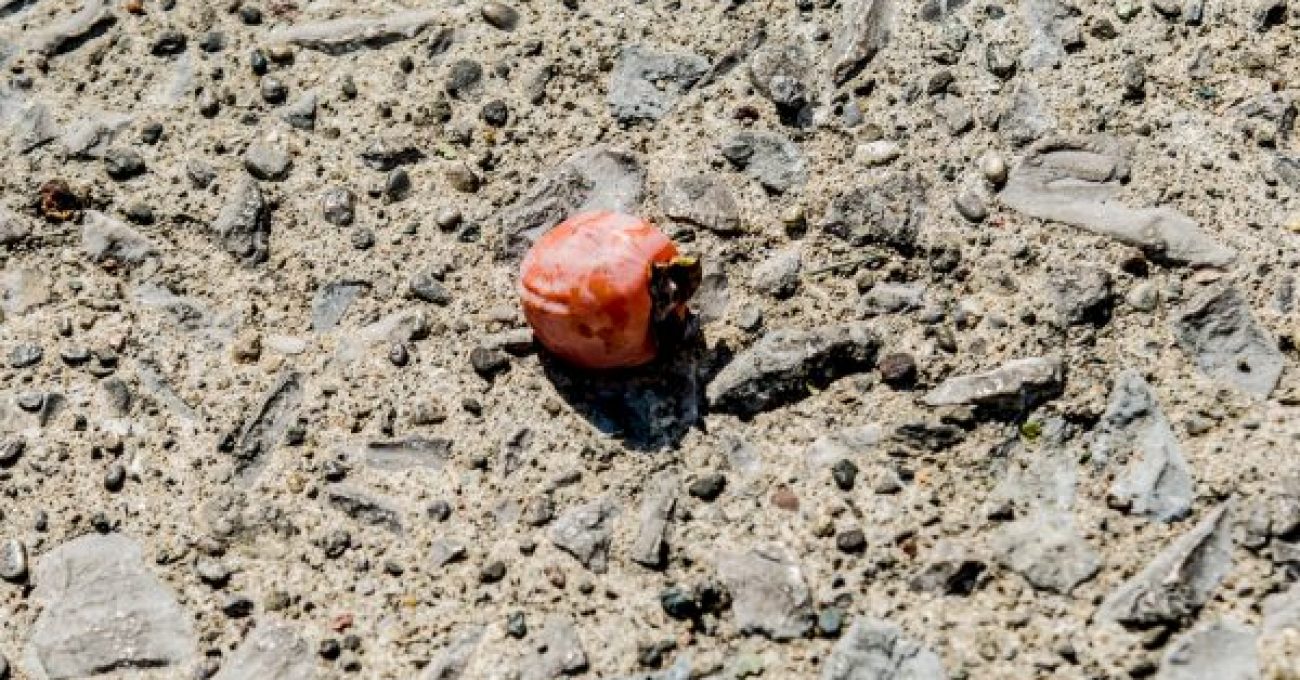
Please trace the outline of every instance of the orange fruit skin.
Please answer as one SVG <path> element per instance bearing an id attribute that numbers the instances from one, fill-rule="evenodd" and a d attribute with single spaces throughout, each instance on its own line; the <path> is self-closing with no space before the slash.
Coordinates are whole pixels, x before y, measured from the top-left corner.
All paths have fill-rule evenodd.
<path id="1" fill-rule="evenodd" d="M 651 264 L 670 261 L 679 254 L 676 245 L 652 224 L 638 217 L 609 211 L 597 211 L 572 216 L 543 235 L 527 253 L 521 265 L 520 292 L 524 313 L 539 342 L 554 354 L 572 364 L 592 370 L 639 366 L 653 360 L 657 354 L 652 331 L 653 307 L 650 289 Z"/>

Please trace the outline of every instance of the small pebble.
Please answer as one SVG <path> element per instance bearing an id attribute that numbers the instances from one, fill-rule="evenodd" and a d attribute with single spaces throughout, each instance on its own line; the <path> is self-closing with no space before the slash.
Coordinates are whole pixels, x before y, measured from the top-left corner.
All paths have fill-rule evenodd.
<path id="1" fill-rule="evenodd" d="M 720 473 L 710 473 L 700 477 L 691 483 L 688 488 L 688 493 L 692 496 L 700 499 L 706 502 L 710 502 L 716 499 L 723 491 L 726 485 L 726 477 Z"/>
<path id="2" fill-rule="evenodd" d="M 481 15 L 486 22 L 500 30 L 509 31 L 515 28 L 519 19 L 519 13 L 512 7 L 500 2 L 488 2 L 482 6 Z"/>
<path id="3" fill-rule="evenodd" d="M 11 582 L 19 582 L 26 577 L 28 569 L 28 556 L 25 544 L 17 539 L 6 539 L 0 546 L 0 579 Z"/>

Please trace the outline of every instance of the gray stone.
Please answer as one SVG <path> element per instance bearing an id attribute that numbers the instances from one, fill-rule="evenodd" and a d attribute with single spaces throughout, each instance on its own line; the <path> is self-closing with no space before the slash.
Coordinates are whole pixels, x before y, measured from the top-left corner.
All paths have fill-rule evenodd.
<path id="1" fill-rule="evenodd" d="M 287 107 L 283 115 L 284 120 L 294 128 L 311 131 L 315 128 L 318 103 L 318 95 L 314 92 L 306 92 L 300 96 L 291 104 Z"/>
<path id="2" fill-rule="evenodd" d="M 34 102 L 25 107 L 18 115 L 13 124 L 12 139 L 18 153 L 27 153 L 52 141 L 58 137 L 61 131 L 59 127 L 54 121 L 47 107 L 42 102 Z"/>
<path id="3" fill-rule="evenodd" d="M 404 439 L 368 442 L 360 449 L 358 457 L 367 467 L 385 471 L 402 471 L 416 469 L 441 469 L 450 458 L 453 446 L 452 440 L 443 438 L 428 438 L 413 436 Z"/>
<path id="4" fill-rule="evenodd" d="M 994 540 L 993 547 L 998 563 L 1021 576 L 1035 588 L 1067 596 L 1080 584 L 1094 577 L 1100 569 L 1102 560 L 1074 528 L 1072 518 L 1066 513 L 1044 511 L 1014 522 L 1003 529 Z"/>
<path id="5" fill-rule="evenodd" d="M 41 614 L 32 627 L 28 640 L 28 657 L 33 676 L 53 680 L 84 677 L 127 668 L 181 668 L 195 656 L 196 638 L 190 618 L 160 579 L 146 569 L 140 544 L 120 534 L 90 535 L 68 541 L 40 558 L 33 575 L 33 599 L 42 606 Z"/>
<path id="6" fill-rule="evenodd" d="M 779 298 L 787 298 L 794 294 L 799 287 L 802 258 L 798 246 L 793 246 L 776 253 L 754 267 L 750 281 L 754 289 L 762 293 Z"/>
<path id="7" fill-rule="evenodd" d="M 915 247 L 921 226 L 926 220 L 926 187 L 919 179 L 896 173 L 881 182 L 848 190 L 831 200 L 821 228 L 855 246 L 877 245 L 885 246 L 907 253 Z"/>
<path id="8" fill-rule="evenodd" d="M 1169 207 L 1142 209 L 1128 207 L 1115 200 L 1129 174 L 1128 162 L 1118 144 L 1110 138 L 1096 137 L 1083 139 L 1048 139 L 1033 145 L 1000 194 L 1001 201 L 1009 208 L 1036 218 L 1065 223 L 1142 249 L 1149 257 L 1169 263 L 1199 266 L 1225 266 L 1235 259 L 1235 252 L 1215 242 L 1194 220 Z"/>
<path id="9" fill-rule="evenodd" d="M 559 515 L 549 532 L 550 539 L 556 546 L 570 554 L 587 568 L 595 573 L 604 573 L 608 567 L 608 559 L 613 531 L 613 521 L 618 512 L 617 506 L 607 498 L 602 498 L 571 508 Z"/>
<path id="10" fill-rule="evenodd" d="M 249 414 L 239 432 L 232 455 L 235 460 L 234 471 L 237 481 L 246 486 L 251 485 L 260 474 L 272 452 L 280 445 L 289 426 L 296 417 L 303 398 L 302 380 L 297 372 L 289 372 L 282 376 L 263 398 L 256 409 Z"/>
<path id="11" fill-rule="evenodd" d="M 397 533 L 402 531 L 401 513 L 396 502 L 386 498 L 382 498 L 352 486 L 343 484 L 331 484 L 325 490 L 325 496 L 329 505 L 365 525 L 384 529 Z"/>
<path id="12" fill-rule="evenodd" d="M 393 134 L 380 134 L 361 152 L 360 159 L 366 166 L 374 170 L 385 172 L 392 170 L 400 166 L 414 163 L 424 158 L 424 153 L 415 145 L 410 137 Z"/>
<path id="13" fill-rule="evenodd" d="M 1142 571 L 1119 586 L 1104 600 L 1099 610 L 1099 617 L 1134 627 L 1146 627 L 1179 623 L 1193 616 L 1208 600 L 1232 566 L 1231 501 L 1211 511 L 1192 529 L 1169 544 Z"/>
<path id="14" fill-rule="evenodd" d="M 1255 397 L 1266 398 L 1278 384 L 1286 361 L 1276 342 L 1255 320 L 1248 303 L 1238 290 L 1230 285 L 1215 285 L 1195 296 L 1173 315 L 1173 331 L 1178 344 L 1206 375 Z"/>
<path id="15" fill-rule="evenodd" d="M 0 206 L 0 246 L 10 246 L 18 244 L 27 238 L 31 233 L 31 227 L 25 218 Z"/>
<path id="16" fill-rule="evenodd" d="M 370 288 L 368 283 L 359 281 L 339 281 L 323 285 L 317 291 L 312 304 L 312 312 L 311 329 L 316 332 L 324 332 L 334 329 L 356 299 Z"/>
<path id="17" fill-rule="evenodd" d="M 1030 40 L 1029 46 L 1021 56 L 1021 61 L 1027 69 L 1049 68 L 1058 65 L 1065 57 L 1065 50 L 1061 40 L 1066 30 L 1063 24 L 1069 13 L 1058 0 L 1023 0 L 1020 4 L 1022 17 Z"/>
<path id="18" fill-rule="evenodd" d="M 1300 631 L 1300 583 L 1293 583 L 1289 590 L 1268 597 L 1263 604 L 1263 620 L 1260 631 L 1265 635 L 1272 635 L 1288 630 Z"/>
<path id="19" fill-rule="evenodd" d="M 889 42 L 891 38 L 895 13 L 895 0 L 847 0 L 841 4 L 840 16 L 832 41 L 830 61 L 830 78 L 834 85 L 842 85 L 858 74 Z"/>
<path id="20" fill-rule="evenodd" d="M 864 323 L 855 323 L 817 328 L 811 330 L 789 329 L 770 331 L 748 349 L 742 352 L 716 376 L 707 388 L 707 399 L 714 410 L 742 415 L 752 415 L 803 399 L 809 395 L 814 386 L 825 386 L 842 377 L 873 368 L 880 343 L 879 337 Z"/>
<path id="21" fill-rule="evenodd" d="M 796 43 L 769 43 L 756 50 L 751 58 L 749 71 L 751 80 L 761 94 L 783 109 L 798 109 L 807 103 L 809 91 L 808 80 L 810 68 L 810 62 L 803 46 Z"/>
<path id="22" fill-rule="evenodd" d="M 668 525 L 672 518 L 676 502 L 676 490 L 679 486 L 676 474 L 667 469 L 656 474 L 646 486 L 640 511 L 639 524 L 635 538 L 629 552 L 632 560 L 648 568 L 660 568 L 665 560 L 667 547 L 665 537 Z"/>
<path id="23" fill-rule="evenodd" d="M 730 190 L 721 178 L 710 174 L 677 177 L 667 182 L 661 190 L 659 204 L 662 211 L 666 216 L 702 227 L 718 233 L 727 234 L 741 231 L 740 210 Z"/>
<path id="24" fill-rule="evenodd" d="M 904 284 L 882 282 L 876 284 L 863 295 L 858 306 L 859 313 L 866 316 L 873 316 L 897 313 L 919 309 L 924 305 L 924 298 L 926 291 L 926 286 L 920 283 Z"/>
<path id="25" fill-rule="evenodd" d="M 907 637 L 901 629 L 892 623 L 877 619 L 859 618 L 834 646 L 821 673 L 821 680 L 943 680 L 946 676 L 941 660 L 936 654 L 915 640 Z"/>
<path id="26" fill-rule="evenodd" d="M 71 158 L 83 160 L 103 158 L 110 144 L 121 130 L 133 120 L 129 115 L 105 112 L 97 115 L 79 120 L 70 125 L 60 139 L 60 143 L 67 155 Z"/>
<path id="27" fill-rule="evenodd" d="M 1253 629 L 1231 620 L 1222 619 L 1198 628 L 1174 641 L 1163 659 L 1156 676 L 1156 680 L 1257 680 L 1261 677 L 1256 648 L 1258 636 Z"/>
<path id="28" fill-rule="evenodd" d="M 800 567 L 784 550 L 774 546 L 762 546 L 742 553 L 724 552 L 718 556 L 716 564 L 718 576 L 732 596 L 732 611 L 737 628 L 744 635 L 762 634 L 774 640 L 782 641 L 803 637 L 812 629 L 815 617 L 812 608 L 812 598 Z"/>
<path id="29" fill-rule="evenodd" d="M 781 194 L 804 185 L 808 178 L 807 160 L 797 144 L 784 136 L 772 132 L 747 130 L 733 134 L 723 142 L 720 148 L 722 156 L 735 167 L 755 179 L 768 191 Z"/>
<path id="30" fill-rule="evenodd" d="M 1054 275 L 1049 280 L 1049 287 L 1056 312 L 1062 321 L 1068 325 L 1099 324 L 1108 319 L 1113 298 L 1111 287 L 1112 277 L 1104 270 L 1094 267 L 1086 266 Z"/>
<path id="31" fill-rule="evenodd" d="M 251 631 L 245 639 L 223 664 L 220 671 L 213 680 L 250 680 L 256 678 L 274 678 L 278 680 L 310 680 L 316 677 L 314 651 L 297 626 L 284 623 L 261 623 Z"/>
<path id="32" fill-rule="evenodd" d="M 1013 144 L 1024 145 L 1035 141 L 1054 129 L 1057 123 L 1054 115 L 1047 109 L 1047 105 L 1037 87 L 1028 82 L 1020 82 L 1011 95 L 1011 101 L 999 120 L 999 130 Z"/>
<path id="33" fill-rule="evenodd" d="M 632 153 L 603 146 L 595 146 L 579 151 L 543 175 L 514 203 L 500 214 L 498 221 L 505 236 L 505 254 L 517 258 L 541 235 L 572 214 L 601 210 L 636 214 L 643 196 L 645 172 L 638 158 Z"/>
<path id="34" fill-rule="evenodd" d="M 663 52 L 641 45 L 623 47 L 611 73 L 607 100 L 613 116 L 621 122 L 656 121 L 667 115 L 680 96 L 691 88 L 708 71 L 708 62 L 698 55 Z"/>
<path id="35" fill-rule="evenodd" d="M 141 264 L 146 258 L 155 253 L 155 247 L 146 237 L 124 224 L 97 211 L 90 210 L 85 212 L 82 228 L 82 249 L 95 263 L 102 263 L 110 259 L 122 264 L 131 265 Z"/>
<path id="36" fill-rule="evenodd" d="M 269 256 L 270 212 L 257 181 L 250 177 L 244 177 L 239 180 L 213 224 L 213 230 L 227 252 L 245 266 L 252 266 L 265 262 Z"/>
<path id="37" fill-rule="evenodd" d="M 282 148 L 263 143 L 253 143 L 247 150 L 244 157 L 244 165 L 248 172 L 256 178 L 261 180 L 278 181 L 288 176 L 292 164 L 289 154 Z"/>
<path id="38" fill-rule="evenodd" d="M 460 680 L 466 677 L 465 672 L 484 637 L 484 629 L 480 626 L 469 626 L 457 631 L 425 668 L 419 680 Z"/>
<path id="39" fill-rule="evenodd" d="M 348 226 L 353 222 L 355 214 L 355 196 L 352 191 L 344 187 L 333 187 L 322 193 L 320 201 L 323 216 L 326 221 L 336 226 Z"/>
<path id="40" fill-rule="evenodd" d="M 377 49 L 396 42 L 416 37 L 428 28 L 441 22 L 446 16 L 445 9 L 424 9 L 399 12 L 376 18 L 348 17 L 288 26 L 272 32 L 268 37 L 268 44 L 290 44 L 334 55 L 339 55 L 365 48 Z"/>
<path id="41" fill-rule="evenodd" d="M 71 51 L 90 39 L 99 31 L 116 21 L 109 0 L 86 0 L 79 11 L 39 31 L 30 31 L 26 33 L 26 47 L 49 57 Z"/>
<path id="42" fill-rule="evenodd" d="M 1133 512 L 1166 522 L 1184 518 L 1190 511 L 1194 497 L 1192 473 L 1170 424 L 1157 402 L 1154 392 L 1138 373 L 1128 370 L 1117 377 L 1106 411 L 1099 425 L 1092 449 L 1092 458 L 1096 463 L 1105 464 L 1114 461 L 1126 467 L 1117 478 L 1110 493 Z"/>
<path id="43" fill-rule="evenodd" d="M 21 581 L 28 575 L 28 555 L 26 546 L 21 540 L 10 538 L 0 543 L 0 579 L 16 583 Z"/>
<path id="44" fill-rule="evenodd" d="M 1033 357 L 1010 361 L 995 369 L 983 373 L 949 378 L 924 396 L 924 403 L 930 406 L 971 405 L 983 405 L 1015 409 L 1028 409 L 1060 394 L 1064 386 L 1064 366 L 1060 359 L 1051 357 Z"/>
<path id="45" fill-rule="evenodd" d="M 522 669 L 521 680 L 550 680 L 566 675 L 571 675 L 579 673 L 587 668 L 588 660 L 580 638 L 572 621 L 566 617 L 556 615 L 546 618 L 535 639 L 535 651 L 525 661 Z"/>

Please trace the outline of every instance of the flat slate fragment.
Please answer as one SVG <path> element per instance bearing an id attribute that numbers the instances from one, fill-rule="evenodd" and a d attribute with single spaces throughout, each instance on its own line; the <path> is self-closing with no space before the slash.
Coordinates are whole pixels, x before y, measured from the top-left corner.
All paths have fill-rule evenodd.
<path id="1" fill-rule="evenodd" d="M 267 462 L 267 458 L 280 443 L 291 420 L 296 414 L 303 397 L 302 380 L 297 372 L 289 372 L 281 377 L 245 421 L 236 440 L 234 452 L 236 478 L 246 486 L 254 482 Z"/>
<path id="2" fill-rule="evenodd" d="M 720 148 L 721 154 L 731 165 L 758 181 L 761 186 L 772 193 L 782 194 L 802 186 L 808 181 L 808 162 L 798 144 L 781 134 L 772 132 L 743 130 L 725 139 Z"/>
<path id="3" fill-rule="evenodd" d="M 949 378 L 924 396 L 923 402 L 930 406 L 965 405 L 978 405 L 1025 409 L 1030 408 L 1060 393 L 1064 383 L 1064 365 L 1060 359 L 1052 357 L 1033 357 L 1010 361 L 995 369 L 983 373 Z"/>
<path id="4" fill-rule="evenodd" d="M 613 531 L 612 522 L 618 508 L 610 501 L 602 498 L 566 511 L 557 518 L 550 531 L 550 539 L 556 546 L 569 553 L 591 571 L 601 574 L 607 570 L 609 550 Z"/>
<path id="5" fill-rule="evenodd" d="M 310 680 L 316 677 L 314 650 L 295 625 L 283 623 L 261 623 L 253 629 L 230 657 L 223 664 L 214 680 L 250 680 L 258 678 L 281 680 Z"/>
<path id="6" fill-rule="evenodd" d="M 1230 285 L 1213 286 L 1197 295 L 1178 311 L 1173 318 L 1174 336 L 1182 350 L 1196 361 L 1197 366 L 1207 375 L 1255 397 L 1266 398 L 1276 387 L 1283 371 L 1285 360 L 1275 341 L 1256 321 L 1246 300 L 1236 288 Z"/>
<path id="7" fill-rule="evenodd" d="M 194 657 L 197 641 L 189 616 L 163 582 L 146 568 L 142 548 L 135 540 L 119 534 L 92 534 L 64 543 L 40 558 L 33 575 L 34 599 L 44 606 L 28 638 L 29 669 L 34 677 L 58 680 L 98 675 L 120 669 L 181 667 Z"/>
<path id="8" fill-rule="evenodd" d="M 25 45 L 32 50 L 50 56 L 66 53 L 75 49 L 115 22 L 116 18 L 112 11 L 112 3 L 108 0 L 86 0 L 79 11 L 41 30 L 29 33 Z"/>
<path id="9" fill-rule="evenodd" d="M 630 45 L 622 48 L 610 76 L 607 100 L 613 116 L 621 122 L 656 121 L 667 115 L 680 96 L 691 88 L 708 70 L 708 62 L 698 55 L 667 52 L 641 45 Z"/>
<path id="10" fill-rule="evenodd" d="M 1020 575 L 1035 588 L 1067 595 L 1077 586 L 1095 576 L 1101 568 L 1101 561 L 1097 554 L 1079 534 L 1068 514 L 1044 511 L 1006 526 L 995 539 L 994 548 L 1000 565 Z"/>
<path id="11" fill-rule="evenodd" d="M 332 484 L 325 491 L 326 500 L 330 506 L 341 511 L 356 520 L 366 525 L 381 528 L 398 533 L 402 531 L 401 515 L 397 505 L 389 500 L 374 495 L 352 486 L 344 484 Z"/>
<path id="12" fill-rule="evenodd" d="M 813 386 L 825 386 L 840 378 L 872 369 L 880 343 L 878 335 L 865 323 L 852 323 L 809 330 L 785 329 L 768 332 L 750 348 L 742 352 L 716 376 L 706 390 L 710 406 L 716 410 L 744 415 L 752 415 L 803 399 L 812 393 Z"/>
<path id="13" fill-rule="evenodd" d="M 110 259 L 125 265 L 139 265 L 157 250 L 148 238 L 121 222 L 96 211 L 86 211 L 82 227 L 82 249 L 95 263 L 102 263 Z"/>
<path id="14" fill-rule="evenodd" d="M 845 0 L 841 5 L 840 17 L 832 44 L 830 73 L 831 81 L 836 85 L 842 85 L 859 73 L 891 39 L 895 0 Z"/>
<path id="15" fill-rule="evenodd" d="M 400 439 L 368 442 L 361 449 L 359 458 L 370 468 L 388 471 L 400 471 L 420 468 L 435 469 L 441 468 L 450 457 L 453 444 L 452 440 L 444 438 L 428 438 L 416 436 Z"/>
<path id="16" fill-rule="evenodd" d="M 913 639 L 906 637 L 898 626 L 884 620 L 864 618 L 856 621 L 833 648 L 822 671 L 821 680 L 942 680 L 947 677 L 940 658 L 932 651 Z"/>
<path id="17" fill-rule="evenodd" d="M 1235 621 L 1224 619 L 1198 628 L 1174 641 L 1163 659 L 1155 680 L 1257 680 L 1261 677 L 1256 648 L 1258 636 L 1255 630 Z"/>
<path id="18" fill-rule="evenodd" d="M 1226 266 L 1235 260 L 1236 252 L 1218 243 L 1194 220 L 1170 207 L 1132 208 L 1116 200 L 1130 171 L 1126 150 L 1113 137 L 1049 138 L 1032 145 L 1000 194 L 1000 201 L 1011 209 L 1036 218 L 1069 224 L 1141 249 L 1156 260 L 1179 265 L 1206 266 Z"/>
<path id="19" fill-rule="evenodd" d="M 1099 617 L 1136 628 L 1178 623 L 1194 615 L 1207 601 L 1232 566 L 1231 505 L 1230 501 L 1207 513 L 1205 518 L 1190 531 L 1174 540 L 1151 561 L 1146 568 L 1114 590 L 1100 606 Z"/>
<path id="20" fill-rule="evenodd" d="M 726 586 L 732 597 L 732 614 L 741 633 L 747 635 L 760 634 L 779 641 L 802 637 L 812 629 L 814 618 L 811 594 L 799 565 L 783 550 L 774 546 L 762 546 L 742 553 L 725 552 L 718 556 L 716 564 L 718 577 Z"/>
<path id="21" fill-rule="evenodd" d="M 271 44 L 291 44 L 333 55 L 339 55 L 365 48 L 380 48 L 392 43 L 415 37 L 447 16 L 446 9 L 406 10 L 381 17 L 349 17 L 289 26 L 270 33 L 267 42 Z"/>
<path id="22" fill-rule="evenodd" d="M 1183 518 L 1189 513 L 1194 499 L 1193 477 L 1171 425 L 1158 404 L 1153 390 L 1137 372 L 1129 370 L 1119 374 L 1092 447 L 1092 460 L 1103 465 L 1113 460 L 1126 466 L 1111 489 L 1111 495 L 1120 500 L 1135 514 L 1145 515 L 1161 521 L 1171 521 Z"/>

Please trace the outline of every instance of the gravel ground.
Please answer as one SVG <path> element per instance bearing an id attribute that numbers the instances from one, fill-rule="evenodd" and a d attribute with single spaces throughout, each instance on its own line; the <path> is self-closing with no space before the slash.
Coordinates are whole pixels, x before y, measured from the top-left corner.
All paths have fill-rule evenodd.
<path id="1" fill-rule="evenodd" d="M 1295 272 L 1300 260 L 1300 6 L 1281 0 L 395 0 L 0 0 L 0 670 L 0 678 L 655 678 L 820 678 L 828 680 L 1031 678 L 1300 679 L 1300 311 Z M 591 376 L 564 366 L 535 347 L 515 294 L 520 254 L 567 214 L 607 208 L 647 217 L 705 263 L 697 338 L 647 368 Z"/>

